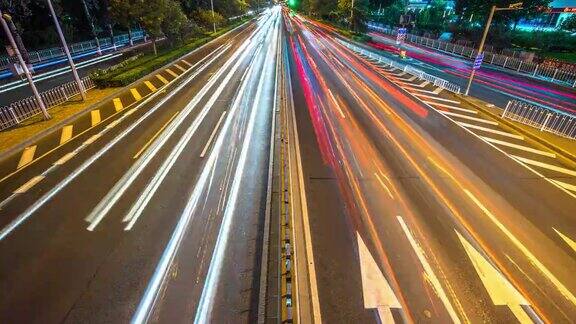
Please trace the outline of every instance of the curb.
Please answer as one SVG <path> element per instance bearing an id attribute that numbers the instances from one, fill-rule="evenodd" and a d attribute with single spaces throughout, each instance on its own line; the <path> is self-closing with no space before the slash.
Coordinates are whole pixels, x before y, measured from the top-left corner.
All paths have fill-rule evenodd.
<path id="1" fill-rule="evenodd" d="M 98 102 L 91 105 L 83 109 L 55 124 L 43 130 L 24 141 L 0 153 L 0 162 L 11 156 L 13 154 L 38 141 L 42 138 L 61 128 L 65 125 L 74 122 L 86 113 L 100 106 L 114 98 L 120 93 L 129 89 L 142 82 L 150 76 L 179 61 L 184 57 L 185 57 L 200 49 L 221 37 L 226 35 L 235 30 L 236 30 L 252 21 L 254 19 L 251 19 L 231 29 L 218 37 L 212 39 L 189 52 L 170 62 L 169 62 L 148 74 L 123 87 L 118 87 L 116 91 L 103 98 Z"/>
<path id="2" fill-rule="evenodd" d="M 537 136 L 530 132 L 528 132 L 521 128 L 517 126 L 513 123 L 504 119 L 474 102 L 473 102 L 463 95 L 455 95 L 459 98 L 490 117 L 497 120 L 505 126 L 510 128 L 526 137 L 535 142 L 551 150 L 562 158 L 568 161 L 572 166 L 576 166 L 576 155 L 548 141 Z"/>

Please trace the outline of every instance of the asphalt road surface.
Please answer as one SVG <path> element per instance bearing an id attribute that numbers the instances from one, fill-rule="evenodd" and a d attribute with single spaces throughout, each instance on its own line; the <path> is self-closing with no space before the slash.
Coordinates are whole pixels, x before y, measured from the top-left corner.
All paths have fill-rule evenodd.
<path id="1" fill-rule="evenodd" d="M 504 323 L 571 322 L 576 316 L 575 282 L 572 274 L 576 268 L 574 244 L 576 205 L 574 192 L 557 185 L 554 181 L 575 181 L 576 171 L 567 167 L 557 174 L 536 170 L 499 146 L 461 126 L 443 110 L 424 104 L 420 89 L 408 91 L 392 78 L 383 77 L 375 65 L 343 46 L 326 28 L 303 18 L 286 16 L 295 106 L 309 210 L 320 309 L 323 321 L 328 323 L 373 322 L 383 321 L 444 323 L 477 322 Z M 530 154 L 531 161 L 548 161 L 551 152 L 536 151 L 518 146 L 509 147 L 516 154 Z M 490 130 L 495 138 L 516 136 Z"/>
<path id="2" fill-rule="evenodd" d="M 271 121 L 274 98 L 275 61 L 281 20 L 278 9 L 267 11 L 256 20 L 242 26 L 195 51 L 188 59 L 194 65 L 178 79 L 125 112 L 61 146 L 53 152 L 4 180 L 1 185 L 0 233 L 0 320 L 6 323 L 96 322 L 101 323 L 136 321 L 181 322 L 254 322 L 258 288 L 259 235 L 266 195 Z M 4 200 L 15 191 L 20 193 L 12 199 Z"/>

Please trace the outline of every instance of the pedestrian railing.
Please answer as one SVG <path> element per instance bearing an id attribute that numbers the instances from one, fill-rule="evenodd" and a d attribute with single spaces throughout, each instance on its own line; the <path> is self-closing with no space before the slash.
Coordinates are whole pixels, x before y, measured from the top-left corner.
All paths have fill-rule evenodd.
<path id="1" fill-rule="evenodd" d="M 17 125 L 29 118 L 41 113 L 40 105 L 34 96 L 32 96 L 13 103 L 7 106 L 0 108 L 0 131 Z M 39 94 L 46 108 L 47 109 L 65 102 L 76 95 L 80 93 L 76 82 L 72 81 Z M 85 77 L 81 81 L 85 90 L 94 88 L 96 86 L 89 77 Z"/>
<path id="2" fill-rule="evenodd" d="M 510 100 L 502 114 L 502 117 L 510 119 L 539 129 L 542 131 L 550 132 L 567 138 L 576 139 L 576 116 L 574 116 L 559 112 L 544 107 L 531 104 L 517 100 Z"/>
<path id="3" fill-rule="evenodd" d="M 56 58 L 64 57 L 65 53 L 63 47 L 56 47 L 42 50 L 29 52 L 30 63 L 37 63 Z M 83 41 L 85 42 L 74 43 L 69 46 L 69 50 L 73 54 L 81 53 L 98 48 L 95 40 Z M 129 35 L 127 34 L 114 36 L 114 45 L 122 45 L 129 42 Z M 2 56 L 0 59 L 0 69 L 5 69 L 14 59 L 8 56 Z M 99 43 L 102 48 L 109 48 L 113 46 L 111 40 L 108 36 L 107 38 L 99 38 Z M 143 31 L 134 31 L 131 38 L 135 41 L 143 39 L 145 35 Z"/>
<path id="4" fill-rule="evenodd" d="M 548 81 L 574 87 L 576 87 L 576 71 L 556 68 L 551 66 L 531 62 L 505 55 L 486 51 L 482 62 L 503 67 L 507 69 L 514 70 L 535 78 L 544 79 Z M 478 53 L 476 49 L 448 42 L 441 41 L 415 35 L 407 34 L 406 41 L 461 56 L 471 59 L 475 58 Z M 372 24 L 368 24 L 369 28 L 390 35 L 396 35 L 395 29 L 385 27 Z"/>
<path id="5" fill-rule="evenodd" d="M 377 61 L 380 63 L 390 66 L 417 77 L 418 79 L 427 81 L 440 88 L 459 94 L 461 90 L 460 86 L 443 79 L 427 73 L 413 67 L 409 65 L 405 65 L 389 59 L 377 54 L 342 40 L 339 39 L 337 40 L 345 46 L 358 53 L 365 56 Z"/>

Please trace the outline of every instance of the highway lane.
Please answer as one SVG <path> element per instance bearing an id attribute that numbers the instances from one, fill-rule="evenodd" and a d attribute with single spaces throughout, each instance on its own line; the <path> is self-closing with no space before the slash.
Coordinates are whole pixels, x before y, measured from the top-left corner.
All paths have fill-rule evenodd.
<path id="1" fill-rule="evenodd" d="M 331 214 L 315 213 L 312 229 L 316 262 L 322 264 L 322 248 L 329 246 L 337 250 L 359 249 L 354 257 L 339 262 L 348 265 L 346 279 L 362 277 L 362 244 L 354 242 L 355 233 L 364 239 L 387 280 L 386 291 L 393 290 L 405 319 L 428 322 L 503 322 L 543 320 L 568 323 L 575 313 L 573 280 L 568 269 L 575 269 L 574 252 L 565 237 L 574 238 L 576 234 L 572 217 L 576 213 L 574 199 L 494 147 L 480 140 L 371 70 L 370 65 L 343 47 L 328 34 L 297 19 L 292 20 L 296 30 L 293 36 L 295 62 L 302 61 L 299 82 L 303 88 L 316 139 L 304 138 L 302 146 L 318 145 L 324 164 L 332 169 L 345 196 L 352 197 L 339 206 L 349 208 L 347 228 L 328 237 L 313 234 L 334 222 Z M 328 269 L 317 268 L 322 314 L 330 317 L 331 307 L 346 299 L 347 294 L 358 295 L 358 283 L 339 295 L 322 294 L 323 289 L 341 284 L 343 278 L 331 277 Z M 355 316 L 364 316 L 365 308 L 355 307 Z M 371 292 L 363 286 L 364 299 Z M 341 241 L 332 237 L 348 237 Z"/>
<path id="2" fill-rule="evenodd" d="M 232 194 L 223 188 L 217 196 L 202 197 L 203 206 L 210 210 L 194 211 L 192 221 L 185 223 L 194 234 L 196 248 L 200 247 L 202 258 L 191 258 L 195 263 L 186 265 L 205 273 L 212 268 L 210 261 L 224 215 L 236 222 L 235 215 L 243 215 L 246 225 L 228 228 L 229 236 L 253 236 L 259 225 L 259 204 L 247 204 L 253 197 L 261 197 L 264 186 L 256 176 L 267 164 L 267 146 L 255 146 L 251 143 L 260 143 L 270 122 L 265 108 L 270 108 L 269 90 L 260 90 L 263 99 L 256 116 L 246 114 L 250 106 L 232 108 L 243 83 L 256 84 L 260 78 L 268 81 L 270 71 L 263 76 L 246 74 L 250 58 L 263 36 L 273 37 L 274 13 L 266 12 L 260 19 L 222 37 L 199 50 L 195 55 L 202 64 L 158 93 L 156 97 L 141 103 L 119 117 L 79 137 L 3 184 L 3 192 L 7 193 L 55 164 L 61 165 L 0 210 L 3 234 L 0 243 L 0 252 L 2 256 L 0 318 L 8 322 L 127 322 L 135 315 L 172 237 L 188 210 L 192 193 L 206 184 L 205 174 L 217 174 L 220 182 L 226 173 L 230 182 L 230 168 L 235 169 L 234 175 L 245 168 L 242 186 L 251 189 L 246 192 L 236 189 L 236 214 L 230 201 Z M 172 307 L 183 309 L 197 302 L 204 285 L 203 278 L 194 283 L 195 289 L 186 290 L 187 296 L 179 295 L 179 302 Z M 238 268 L 251 269 L 258 254 L 254 252 L 250 258 L 236 260 L 233 268 L 225 261 L 222 272 L 234 278 Z M 223 293 L 239 297 L 240 283 L 229 279 L 222 282 Z M 219 156 L 221 146 L 239 151 L 228 167 Z M 230 309 L 251 308 L 250 300 L 229 300 Z M 232 146 L 224 134 L 231 130 L 240 138 L 249 138 Z M 185 277 L 194 277 L 179 267 L 178 261 L 170 270 L 170 279 L 178 273 Z M 236 248 L 246 253 L 257 246 L 257 240 L 249 240 Z M 85 145 L 86 141 L 91 142 L 70 159 L 61 159 L 71 150 Z M 256 125 L 262 129 L 248 137 L 246 130 Z M 240 158 L 245 150 L 250 153 L 249 165 Z M 239 311 L 230 313 L 226 316 L 249 316 Z M 105 201 L 107 208 L 101 209 L 100 201 Z M 224 202 L 230 204 L 225 208 L 217 205 Z M 220 162 L 213 168 L 207 167 L 215 162 Z M 131 211 L 132 206 L 145 207 Z M 127 213 L 135 217 L 125 220 Z"/>
<path id="3" fill-rule="evenodd" d="M 504 107 L 509 99 L 518 99 L 549 107 L 554 109 L 572 114 L 576 114 L 576 91 L 572 88 L 564 87 L 551 83 L 530 78 L 517 73 L 510 72 L 485 64 L 477 72 L 470 94 L 488 102 Z M 434 50 L 411 44 L 405 44 L 409 60 L 404 62 L 415 65 L 429 73 L 458 84 L 465 89 L 470 72 L 472 62 L 467 60 Z M 398 50 L 395 46 L 395 40 L 388 36 L 377 32 L 370 32 L 374 42 L 368 44 L 373 47 L 393 54 L 397 54 Z M 398 55 L 391 55 L 397 59 Z"/>

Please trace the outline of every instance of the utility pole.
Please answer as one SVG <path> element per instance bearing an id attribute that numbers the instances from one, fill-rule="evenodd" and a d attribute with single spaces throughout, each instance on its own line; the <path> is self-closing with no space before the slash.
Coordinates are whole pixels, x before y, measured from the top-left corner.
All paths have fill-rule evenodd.
<path id="1" fill-rule="evenodd" d="M 29 70 L 27 65 L 22 56 L 5 19 L 11 19 L 10 15 L 4 15 L 0 9 L 0 23 L 1 23 L 9 41 L 19 61 L 19 63 L 23 70 L 37 102 L 38 103 L 46 121 L 51 118 L 48 112 L 41 97 L 40 96 L 36 88 Z"/>
<path id="2" fill-rule="evenodd" d="M 482 55 L 486 38 L 495 12 L 498 11 L 503 11 L 518 10 L 522 9 L 522 2 L 511 4 L 507 7 L 503 8 L 497 8 L 496 6 L 492 6 L 482 37 L 478 50 L 478 55 Z M 475 73 L 475 69 L 473 66 L 466 88 L 465 95 L 468 95 L 470 90 L 471 86 Z"/>
<path id="3" fill-rule="evenodd" d="M 102 54 L 100 43 L 96 33 L 95 30 L 94 24 L 91 17 L 88 7 L 86 3 L 86 0 L 81 0 L 82 2 L 86 17 L 87 20 L 90 26 L 92 35 L 94 38 L 96 43 L 97 49 L 97 54 L 100 55 Z"/>
<path id="4" fill-rule="evenodd" d="M 351 0 L 351 4 L 350 17 L 350 27 L 352 31 L 353 29 L 353 16 L 354 4 L 354 0 Z"/>
<path id="5" fill-rule="evenodd" d="M 48 6 L 52 16 L 60 39 L 65 52 L 74 77 L 75 81 L 76 82 L 82 98 L 82 100 L 86 100 L 86 95 L 85 90 L 79 77 L 77 71 L 66 42 L 56 15 L 52 4 L 51 0 L 47 0 Z"/>
<path id="6" fill-rule="evenodd" d="M 213 29 L 214 33 L 216 33 L 216 29 L 215 16 L 214 11 L 213 0 L 211 0 L 211 9 L 213 21 Z"/>

